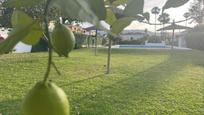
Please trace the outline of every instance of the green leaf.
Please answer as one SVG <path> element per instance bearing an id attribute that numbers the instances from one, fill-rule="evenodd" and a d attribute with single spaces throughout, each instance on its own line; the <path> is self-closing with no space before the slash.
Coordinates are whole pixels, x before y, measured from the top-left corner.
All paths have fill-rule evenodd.
<path id="1" fill-rule="evenodd" d="M 3 6 L 10 7 L 20 8 L 23 7 L 28 7 L 36 5 L 40 3 L 41 2 L 43 1 L 41 0 L 7 0 L 3 5 Z"/>
<path id="2" fill-rule="evenodd" d="M 142 14 L 143 12 L 144 4 L 144 0 L 129 0 L 126 7 L 125 6 L 124 14 L 128 17 L 137 17 L 137 14 Z"/>
<path id="3" fill-rule="evenodd" d="M 165 9 L 174 8 L 175 8 L 183 5 L 187 3 L 188 2 L 190 1 L 188 0 L 168 0 L 165 5 L 164 5 L 162 9 L 163 9 L 163 12 Z"/>
<path id="4" fill-rule="evenodd" d="M 35 45 L 37 42 L 38 44 L 38 42 L 42 36 L 43 34 L 43 29 L 41 28 L 40 23 L 35 23 L 31 28 L 28 35 L 23 39 L 22 40 L 23 43 L 31 45 Z"/>
<path id="5" fill-rule="evenodd" d="M 32 23 L 33 21 L 33 19 L 23 12 L 18 10 L 17 10 L 13 12 L 11 19 L 11 23 L 14 28 L 19 27 L 26 26 Z"/>
<path id="6" fill-rule="evenodd" d="M 123 31 L 124 28 L 131 24 L 132 21 L 136 19 L 135 18 L 129 17 L 125 17 L 123 18 L 122 18 L 118 20 L 112 25 L 111 32 L 112 32 L 117 35 L 122 31 Z"/>
<path id="7" fill-rule="evenodd" d="M 27 27 L 23 27 L 16 29 L 15 29 L 9 34 L 8 38 L 1 42 L 0 43 L 0 54 L 5 54 L 3 53 L 9 52 L 15 47 L 17 43 L 27 36 L 28 36 L 29 32 L 31 29 L 37 22 L 33 22 L 32 24 L 25 26 Z"/>
<path id="8" fill-rule="evenodd" d="M 148 12 L 146 12 L 142 14 L 147 21 L 149 22 L 150 18 L 150 13 Z"/>
<path id="9" fill-rule="evenodd" d="M 23 12 L 21 11 L 16 10 L 18 11 L 14 11 L 11 19 L 11 22 L 15 30 L 16 29 L 23 28 L 33 23 L 33 19 Z M 22 43 L 23 42 L 27 44 L 33 45 L 37 43 L 41 37 L 43 33 L 43 29 L 41 28 L 40 23 L 35 23 L 32 27 L 32 29 L 31 27 L 28 33 L 30 33 L 22 39 Z"/>
<path id="10" fill-rule="evenodd" d="M 98 25 L 99 21 L 99 20 L 92 10 L 91 9 L 89 4 L 84 0 L 52 0 L 50 7 L 54 7 L 58 8 L 61 12 L 63 16 L 75 19 L 78 19 L 82 21 L 86 21 L 91 23 L 95 25 Z M 97 3 L 95 7 L 100 7 L 98 8 L 102 7 L 98 4 Z"/>
<path id="11" fill-rule="evenodd" d="M 28 15 L 21 11 L 14 11 L 12 17 L 11 21 L 14 28 L 12 32 L 9 35 L 7 39 L 0 43 L 0 54 L 11 51 L 19 41 L 23 41 L 25 43 L 29 44 L 33 44 L 37 42 L 41 36 L 43 31 L 42 30 L 38 21 L 33 21 L 31 17 L 28 16 Z"/>
<path id="12" fill-rule="evenodd" d="M 86 0 L 88 3 L 91 9 L 100 20 L 105 20 L 106 16 L 106 11 L 104 3 L 104 0 Z"/>
<path id="13" fill-rule="evenodd" d="M 106 15 L 107 14 L 105 21 L 110 25 L 114 25 L 113 24 L 117 19 L 115 15 L 112 11 L 111 9 L 107 9 L 106 11 L 107 11 Z"/>

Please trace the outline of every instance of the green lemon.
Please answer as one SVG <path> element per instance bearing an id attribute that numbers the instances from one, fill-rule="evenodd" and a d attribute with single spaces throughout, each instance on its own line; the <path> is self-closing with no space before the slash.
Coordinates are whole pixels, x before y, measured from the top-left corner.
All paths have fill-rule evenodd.
<path id="1" fill-rule="evenodd" d="M 64 24 L 57 23 L 55 26 L 55 27 L 51 35 L 52 39 L 51 40 L 54 50 L 61 56 L 69 57 L 68 56 L 68 55 L 74 47 L 75 45 L 75 37 L 72 31 L 68 28 L 63 25 Z"/>
<path id="2" fill-rule="evenodd" d="M 69 104 L 67 97 L 63 90 L 53 83 L 49 82 L 45 83 L 41 82 L 38 82 L 28 94 L 25 98 L 23 102 L 20 115 L 70 115 Z"/>

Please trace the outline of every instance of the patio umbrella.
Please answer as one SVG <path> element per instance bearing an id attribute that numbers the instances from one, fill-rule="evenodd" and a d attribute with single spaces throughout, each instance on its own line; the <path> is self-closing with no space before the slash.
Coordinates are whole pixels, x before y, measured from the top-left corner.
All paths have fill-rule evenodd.
<path id="1" fill-rule="evenodd" d="M 173 30 L 180 29 L 193 29 L 189 27 L 188 27 L 175 24 L 171 24 L 171 25 L 165 27 L 157 30 L 157 31 L 168 30 L 172 30 L 175 29 Z"/>
<path id="2" fill-rule="evenodd" d="M 172 21 L 174 22 L 170 25 L 163 28 L 158 29 L 157 31 L 170 30 L 174 31 L 172 33 L 171 49 L 173 49 L 173 42 L 175 34 L 175 30 L 178 29 L 176 30 L 184 29 L 184 30 L 188 29 L 192 29 L 192 28 L 185 26 L 183 26 L 175 24 L 175 21 Z"/>

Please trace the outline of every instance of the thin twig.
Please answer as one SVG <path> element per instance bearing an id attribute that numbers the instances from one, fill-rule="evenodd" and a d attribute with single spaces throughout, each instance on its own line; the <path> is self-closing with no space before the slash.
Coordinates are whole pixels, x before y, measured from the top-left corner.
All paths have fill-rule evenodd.
<path id="1" fill-rule="evenodd" d="M 48 39 L 46 35 L 44 34 L 46 33 L 43 33 L 44 39 L 45 40 L 48 42 Z"/>
<path id="2" fill-rule="evenodd" d="M 58 69 L 53 61 L 52 60 L 52 65 L 56 71 L 58 75 L 61 75 L 60 71 Z"/>

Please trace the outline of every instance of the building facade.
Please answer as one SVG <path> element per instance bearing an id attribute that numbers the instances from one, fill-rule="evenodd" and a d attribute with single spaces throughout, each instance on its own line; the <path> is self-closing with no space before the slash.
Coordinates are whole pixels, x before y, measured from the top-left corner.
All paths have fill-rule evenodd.
<path id="1" fill-rule="evenodd" d="M 121 40 L 124 41 L 129 41 L 141 39 L 147 36 L 155 35 L 153 33 L 148 31 L 142 30 L 124 30 L 120 35 Z"/>

